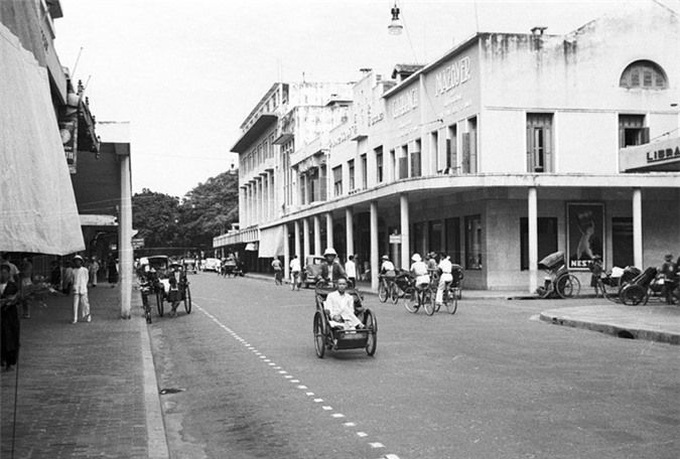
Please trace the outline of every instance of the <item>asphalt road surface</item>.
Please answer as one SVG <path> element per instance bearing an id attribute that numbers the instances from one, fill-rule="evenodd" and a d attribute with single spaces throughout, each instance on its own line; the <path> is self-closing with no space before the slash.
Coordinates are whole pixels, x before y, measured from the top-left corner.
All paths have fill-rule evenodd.
<path id="1" fill-rule="evenodd" d="M 178 318 L 156 317 L 150 328 L 159 385 L 167 392 L 161 396 L 172 458 L 561 458 L 680 458 L 680 350 L 677 346 L 631 340 L 539 322 L 535 316 L 542 310 L 585 303 L 554 300 L 550 301 L 461 300 L 457 314 L 409 314 L 401 305 L 381 304 L 374 295 L 366 295 L 364 303 L 375 312 L 379 323 L 377 354 L 372 358 L 360 350 L 331 353 L 321 360 L 315 355 L 312 330 L 314 291 L 295 292 L 259 279 L 227 278 L 207 273 L 190 276 L 194 307 L 190 316 L 181 309 Z"/>

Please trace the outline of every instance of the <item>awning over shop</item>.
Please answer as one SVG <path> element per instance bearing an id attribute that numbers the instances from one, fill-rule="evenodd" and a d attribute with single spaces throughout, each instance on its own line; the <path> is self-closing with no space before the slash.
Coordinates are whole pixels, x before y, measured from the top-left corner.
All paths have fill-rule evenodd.
<path id="1" fill-rule="evenodd" d="M 79 217 L 61 138 L 49 89 L 47 71 L 38 65 L 34 56 L 22 47 L 17 37 L 0 23 L 0 130 L 0 250 L 4 251 L 55 254 L 63 255 L 83 250 L 84 246 Z"/>
<path id="2" fill-rule="evenodd" d="M 620 150 L 619 155 L 619 168 L 621 172 L 648 172 L 653 171 L 664 172 L 680 172 L 680 137 L 673 137 L 655 142 L 637 146 L 629 147 Z"/>
<path id="3" fill-rule="evenodd" d="M 260 231 L 259 258 L 272 258 L 283 254 L 283 225 L 270 228 L 262 229 Z"/>

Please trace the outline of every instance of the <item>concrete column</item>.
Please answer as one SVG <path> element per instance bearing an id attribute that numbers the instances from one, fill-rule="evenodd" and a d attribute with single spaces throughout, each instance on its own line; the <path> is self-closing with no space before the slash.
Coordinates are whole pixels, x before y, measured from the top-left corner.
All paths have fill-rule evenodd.
<path id="1" fill-rule="evenodd" d="M 290 279 L 290 267 L 289 269 L 290 262 L 290 258 L 289 235 L 289 231 L 288 224 L 284 222 L 283 227 L 283 248 L 284 254 L 283 252 L 284 258 L 284 279 Z"/>
<path id="2" fill-rule="evenodd" d="M 298 257 L 302 257 L 301 251 L 300 236 L 300 225 L 299 221 L 296 220 L 294 223 L 294 247 L 295 253 Z"/>
<path id="3" fill-rule="evenodd" d="M 642 193 L 640 188 L 633 188 L 633 198 L 632 203 L 633 207 L 632 211 L 633 215 L 633 241 L 634 263 L 635 266 L 641 269 L 643 268 L 643 245 L 642 222 Z"/>
<path id="4" fill-rule="evenodd" d="M 120 155 L 121 192 L 120 222 L 119 220 L 119 239 L 118 243 L 119 251 L 120 279 L 121 310 L 120 314 L 122 318 L 130 319 L 131 313 L 131 305 L 133 266 L 132 229 L 131 175 L 130 164 L 130 157 L 129 152 L 125 155 Z"/>
<path id="5" fill-rule="evenodd" d="M 262 195 L 261 199 L 262 207 L 262 214 L 261 221 L 265 222 L 269 220 L 269 186 L 268 173 L 265 173 L 265 175 L 261 176 L 262 190 Z"/>
<path id="6" fill-rule="evenodd" d="M 314 246 L 314 250 L 316 254 L 320 254 L 324 251 L 321 246 L 321 230 L 320 219 L 319 215 L 313 215 Z"/>
<path id="7" fill-rule="evenodd" d="M 346 245 L 347 255 L 354 254 L 354 245 L 353 222 L 353 208 L 349 207 L 345 209 L 346 234 Z"/>
<path id="8" fill-rule="evenodd" d="M 538 286 L 537 282 L 538 268 L 538 238 L 537 195 L 537 191 L 536 187 L 528 187 L 528 238 L 529 260 L 529 292 L 531 293 L 535 292 Z"/>
<path id="9" fill-rule="evenodd" d="M 407 269 L 410 265 L 409 261 L 410 259 L 410 235 L 409 228 L 410 224 L 409 213 L 409 205 L 408 196 L 403 193 L 400 197 L 400 212 L 401 234 L 401 269 Z"/>
<path id="10" fill-rule="evenodd" d="M 270 191 L 271 189 L 270 196 L 270 217 L 272 220 L 277 219 L 277 215 L 276 192 L 276 187 L 275 178 L 273 172 L 270 172 Z"/>
<path id="11" fill-rule="evenodd" d="M 306 257 L 310 255 L 309 232 L 309 223 L 308 218 L 303 218 L 303 254 L 302 263 L 305 263 Z"/>
<path id="12" fill-rule="evenodd" d="M 378 235 L 378 209 L 376 200 L 370 203 L 370 260 L 371 282 L 371 289 L 376 292 L 378 288 L 379 258 Z"/>
<path id="13" fill-rule="evenodd" d="M 326 218 L 326 246 L 329 247 L 334 247 L 333 221 L 333 217 L 331 212 L 328 212 L 325 214 Z"/>

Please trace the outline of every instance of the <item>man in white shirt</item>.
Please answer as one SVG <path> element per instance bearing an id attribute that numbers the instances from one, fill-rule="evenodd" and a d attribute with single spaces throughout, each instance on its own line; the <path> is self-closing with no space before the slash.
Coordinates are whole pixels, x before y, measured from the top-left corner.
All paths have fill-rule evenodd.
<path id="1" fill-rule="evenodd" d="M 81 316 L 85 318 L 87 322 L 91 322 L 90 306 L 88 296 L 88 288 L 89 274 L 88 269 L 83 266 L 84 261 L 82 257 L 78 255 L 74 256 L 73 281 L 73 285 L 72 289 L 73 293 L 73 324 L 78 323 L 78 308 L 80 303 L 81 307 Z"/>
<path id="2" fill-rule="evenodd" d="M 289 264 L 290 269 L 291 281 L 291 287 L 293 291 L 297 288 L 298 292 L 300 289 L 300 284 L 301 264 L 299 258 L 297 254 L 295 254 Z"/>
<path id="3" fill-rule="evenodd" d="M 351 294 L 346 293 L 348 283 L 345 277 L 341 277 L 336 280 L 337 290 L 328 294 L 323 307 L 328 311 L 331 321 L 337 323 L 332 325 L 337 325 L 342 326 L 346 329 L 363 328 L 363 324 L 356 316 L 354 312 L 354 299 Z"/>
<path id="4" fill-rule="evenodd" d="M 419 287 L 426 285 L 430 283 L 430 277 L 428 273 L 428 268 L 426 263 L 422 261 L 421 257 L 418 253 L 414 253 L 412 257 L 413 262 L 410 268 L 411 273 L 415 278 L 416 286 Z"/>
<path id="5" fill-rule="evenodd" d="M 443 300 L 443 293 L 446 283 L 449 282 L 449 283 L 453 280 L 452 273 L 452 268 L 453 266 L 450 260 L 450 256 L 442 256 L 440 263 L 439 261 L 438 268 L 441 272 L 441 274 L 435 299 L 437 305 L 441 305 Z"/>
<path id="6" fill-rule="evenodd" d="M 352 285 L 356 285 L 356 265 L 354 261 L 354 255 L 349 255 L 346 263 L 345 264 L 345 270 L 348 280 Z"/>

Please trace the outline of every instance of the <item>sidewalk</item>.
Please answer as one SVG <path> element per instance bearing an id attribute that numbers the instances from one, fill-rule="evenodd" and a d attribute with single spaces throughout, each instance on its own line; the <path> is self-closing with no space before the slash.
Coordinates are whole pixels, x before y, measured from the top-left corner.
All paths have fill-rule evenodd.
<path id="1" fill-rule="evenodd" d="M 657 305 L 635 306 L 608 303 L 604 304 L 562 308 L 545 311 L 540 314 L 540 319 L 553 324 L 587 329 L 629 339 L 638 339 L 680 345 L 680 306 Z"/>
<path id="2" fill-rule="evenodd" d="M 120 320 L 118 288 L 111 288 L 106 283 L 90 289 L 92 322 L 72 324 L 71 297 L 49 296 L 46 307 L 32 304 L 32 318 L 21 320 L 21 347 L 18 369 L 2 373 L 2 393 L 1 458 L 71 458 L 84 457 L 131 458 L 168 458 L 168 453 L 147 327 L 141 313 L 141 299 L 137 290 L 133 290 L 132 320 Z M 16 404 L 16 422 L 14 440 L 14 457 L 12 453 L 15 400 Z"/>

